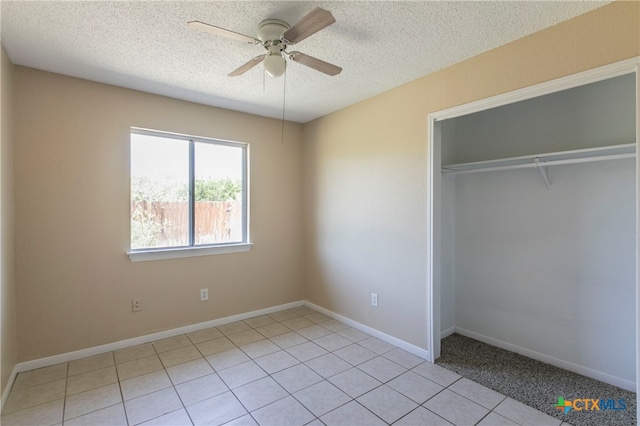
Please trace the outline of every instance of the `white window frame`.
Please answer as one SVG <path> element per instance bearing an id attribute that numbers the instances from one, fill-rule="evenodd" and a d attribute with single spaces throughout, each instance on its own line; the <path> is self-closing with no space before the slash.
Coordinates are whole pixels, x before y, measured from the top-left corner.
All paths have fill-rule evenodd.
<path id="1" fill-rule="evenodd" d="M 135 249 L 130 249 L 127 254 L 132 262 L 159 260 L 243 252 L 249 251 L 252 245 L 250 241 L 249 204 L 249 144 L 245 143 L 160 131 L 135 127 L 131 127 L 130 134 L 147 135 L 189 141 L 190 145 L 189 176 L 191 187 L 194 183 L 194 143 L 199 142 L 241 148 L 243 153 L 242 190 L 243 195 L 242 208 L 243 237 L 241 242 L 200 245 L 195 245 L 193 240 L 194 208 L 191 198 L 189 207 L 190 219 L 189 224 L 190 244 L 189 246 Z M 128 233 L 131 237 L 131 228 Z M 132 196 L 129 195 L 129 202 Z"/>

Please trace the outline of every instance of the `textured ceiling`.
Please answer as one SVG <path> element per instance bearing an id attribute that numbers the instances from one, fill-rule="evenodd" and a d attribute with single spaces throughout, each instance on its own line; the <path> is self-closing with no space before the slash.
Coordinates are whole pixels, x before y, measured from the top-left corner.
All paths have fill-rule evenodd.
<path id="1" fill-rule="evenodd" d="M 108 1 L 104 2 L 52 1 L 3 1 L 1 13 L 1 39 L 12 61 L 16 64 L 191 101 L 276 118 L 282 118 L 283 96 L 286 90 L 285 118 L 292 121 L 306 122 L 509 42 L 599 7 L 609 2 L 538 1 L 412 2 L 383 1 L 295 2 L 260 1 Z M 343 73 L 330 77 L 290 61 L 285 78 L 264 77 L 261 64 L 240 77 L 229 78 L 227 74 L 251 58 L 263 53 L 262 47 L 248 45 L 191 29 L 185 23 L 198 20 L 252 36 L 263 19 L 274 18 L 283 20 L 292 25 L 317 6 L 330 10 L 338 22 L 295 45 L 294 49 L 343 67 Z"/>

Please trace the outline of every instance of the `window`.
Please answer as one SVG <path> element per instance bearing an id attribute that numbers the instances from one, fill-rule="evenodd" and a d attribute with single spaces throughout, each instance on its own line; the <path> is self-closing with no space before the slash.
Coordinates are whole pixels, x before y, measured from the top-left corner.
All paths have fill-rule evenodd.
<path id="1" fill-rule="evenodd" d="M 139 129 L 131 129 L 131 197 L 130 201 L 131 245 L 130 257 L 132 261 L 187 256 L 248 250 L 247 171 L 247 145 L 245 144 L 157 132 Z"/>

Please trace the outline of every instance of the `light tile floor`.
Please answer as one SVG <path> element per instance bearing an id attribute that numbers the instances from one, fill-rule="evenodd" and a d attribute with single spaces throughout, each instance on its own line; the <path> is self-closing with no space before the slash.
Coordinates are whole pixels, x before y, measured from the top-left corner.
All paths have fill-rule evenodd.
<path id="1" fill-rule="evenodd" d="M 8 397 L 1 419 L 2 425 L 220 425 L 386 425 L 559 425 L 560 421 L 396 347 L 306 307 L 299 307 L 221 326 L 19 374 Z"/>

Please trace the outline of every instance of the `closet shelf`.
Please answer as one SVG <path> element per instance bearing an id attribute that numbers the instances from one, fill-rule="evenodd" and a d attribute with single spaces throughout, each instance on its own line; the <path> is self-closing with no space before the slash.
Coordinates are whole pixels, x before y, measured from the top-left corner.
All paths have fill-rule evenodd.
<path id="1" fill-rule="evenodd" d="M 548 187 L 549 185 L 548 177 L 546 174 L 546 167 L 557 165 L 601 161 L 635 157 L 636 153 L 636 143 L 626 144 L 576 150 L 523 156 L 484 161 L 454 164 L 445 165 L 441 165 L 442 173 L 446 175 L 452 175 L 491 171 L 527 168 L 540 168 Z"/>

